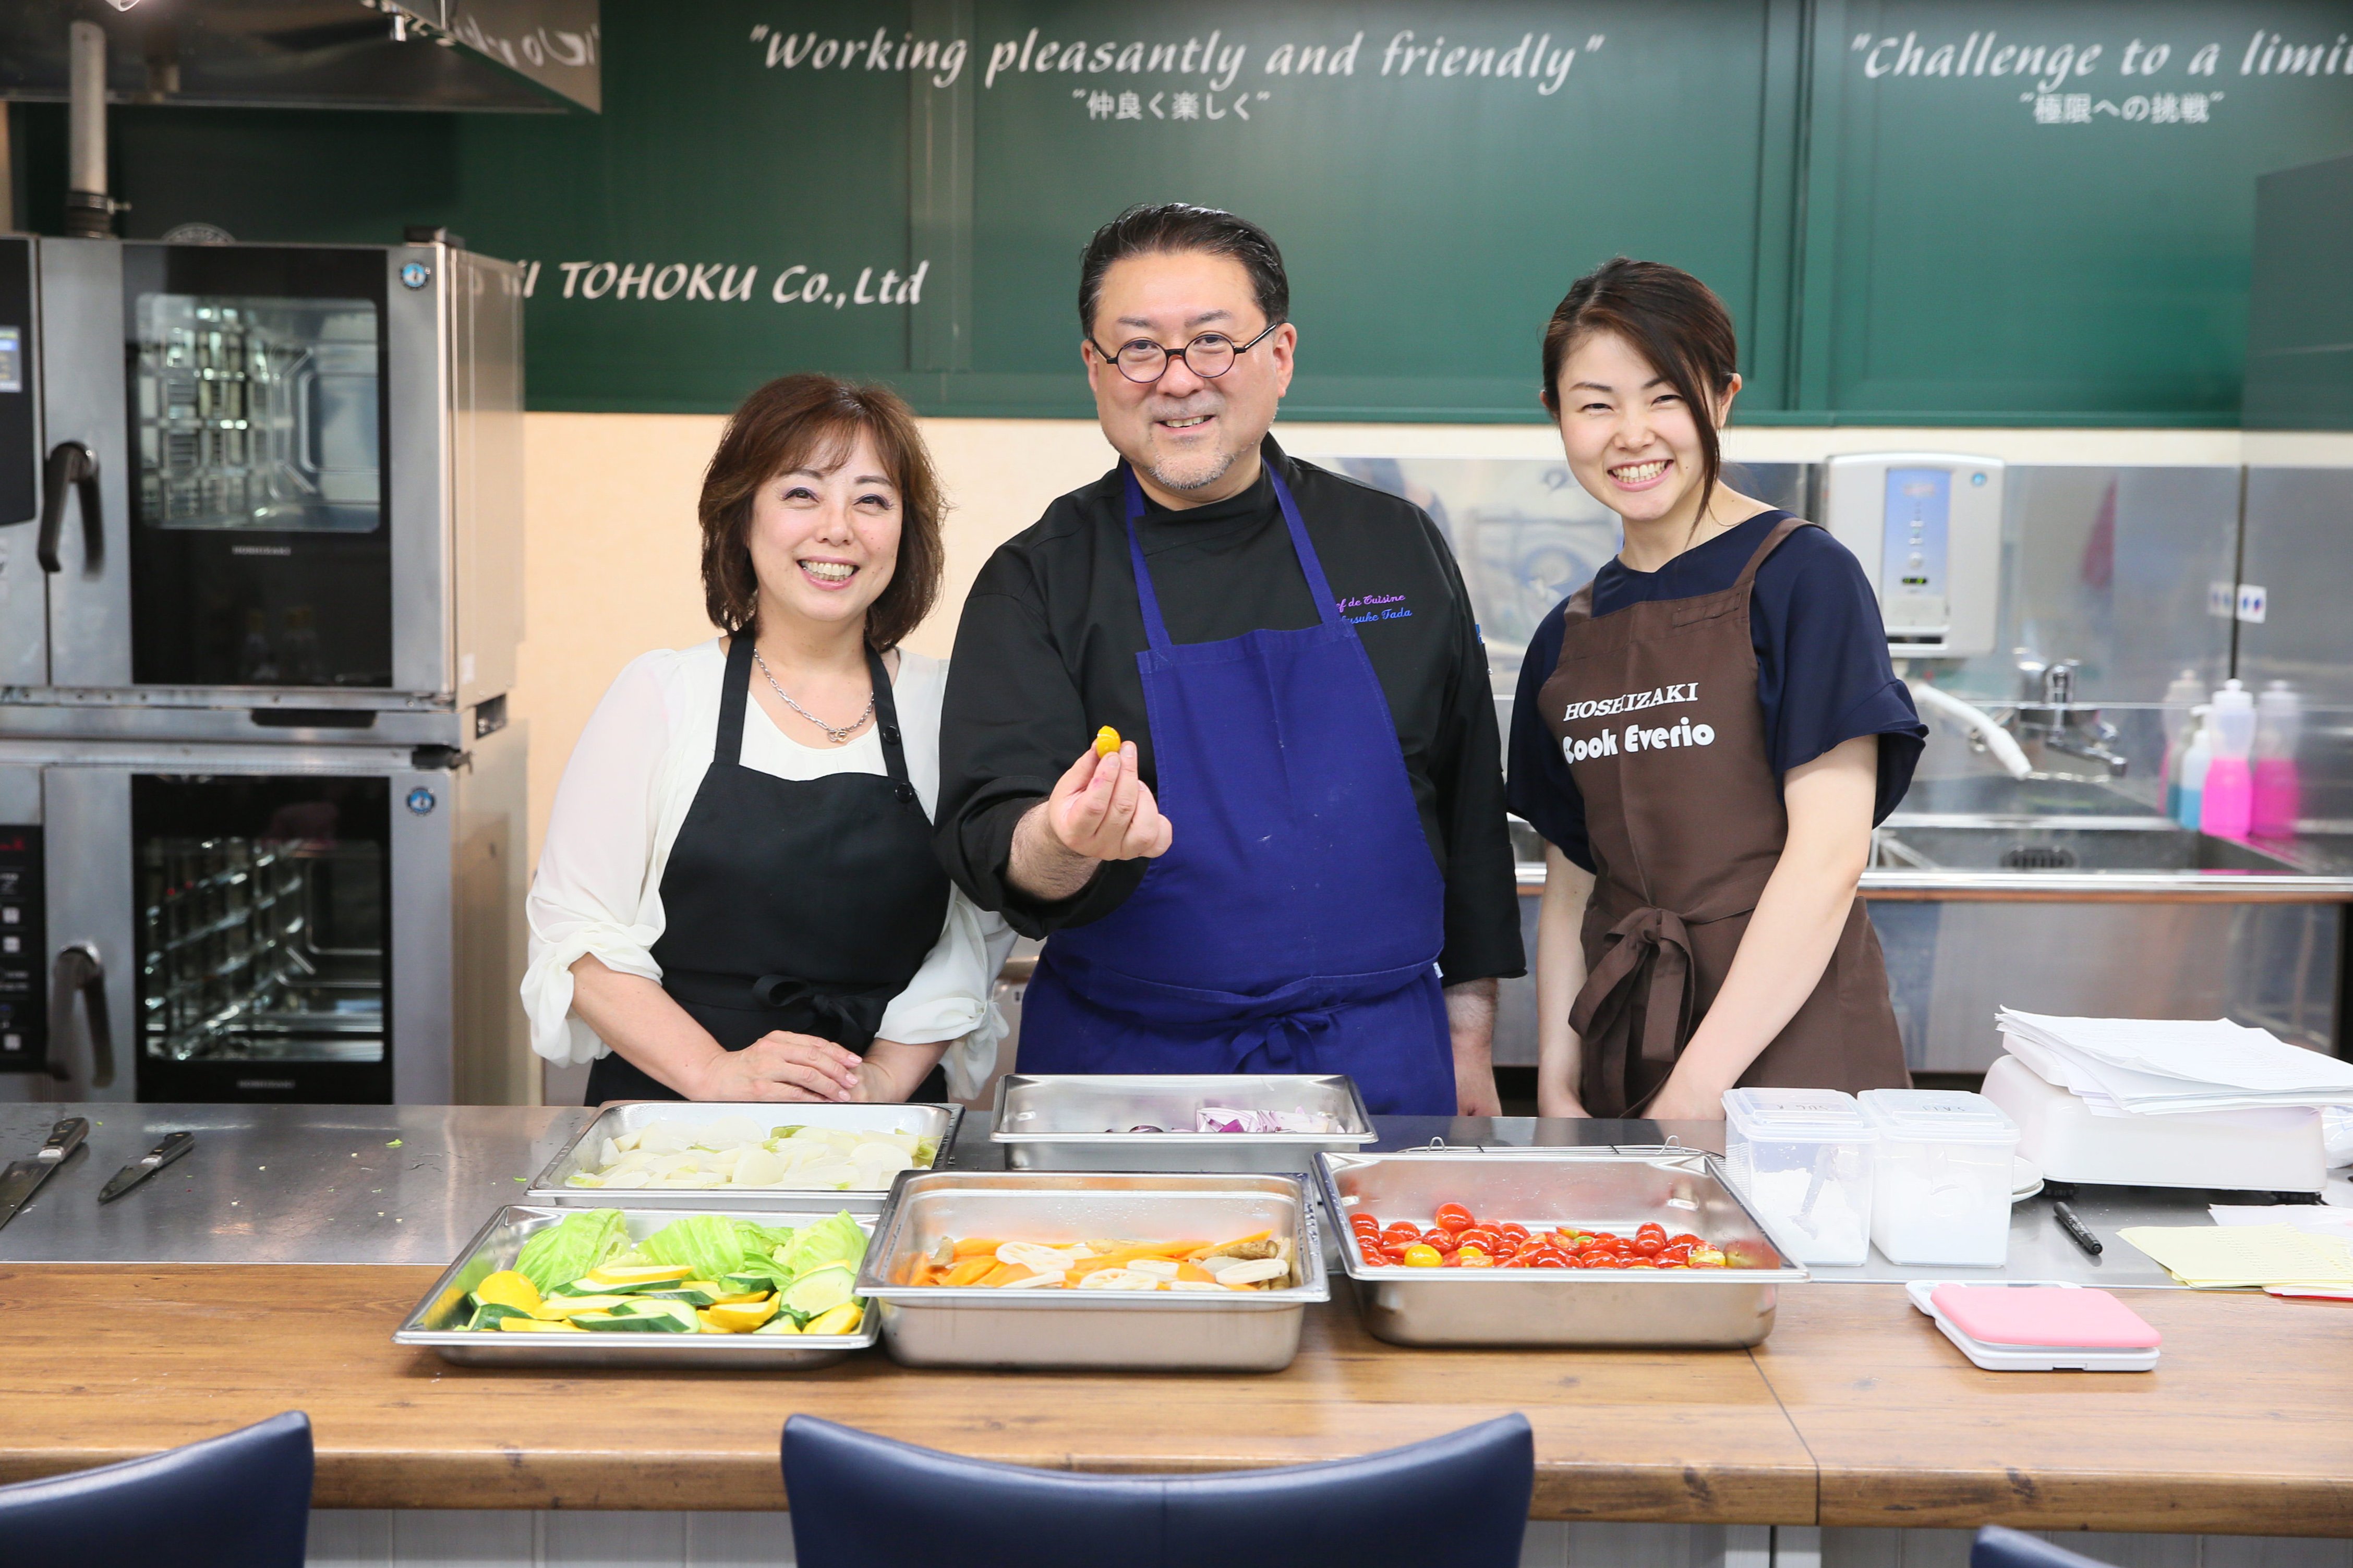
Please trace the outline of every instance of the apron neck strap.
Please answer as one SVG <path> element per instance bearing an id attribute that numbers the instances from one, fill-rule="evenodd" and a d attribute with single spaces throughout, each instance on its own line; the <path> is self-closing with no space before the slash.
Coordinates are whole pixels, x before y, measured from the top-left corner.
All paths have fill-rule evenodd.
<path id="1" fill-rule="evenodd" d="M 1798 529 L 1812 525 L 1804 520 L 1782 511 L 1779 522 L 1772 529 L 1752 554 L 1736 581 L 1735 587 L 1745 593 L 1750 588 L 1759 568 L 1766 559 Z"/>
<path id="2" fill-rule="evenodd" d="M 713 763 L 740 766 L 755 642 L 749 627 L 732 633 L 713 751 Z M 890 677 L 881 654 L 869 644 L 864 647 L 875 703 L 875 721 L 889 778 L 897 786 L 910 784 Z"/>
<path id="3" fill-rule="evenodd" d="M 1327 627 L 1345 624 L 1318 557 L 1309 538 L 1291 491 L 1275 462 L 1261 459 L 1322 624 Z M 1145 499 L 1133 468 L 1124 458 L 1121 465 L 1126 497 L 1125 521 L 1132 567 L 1149 645 L 1156 651 L 1172 647 L 1135 525 L 1145 513 Z"/>
<path id="4" fill-rule="evenodd" d="M 746 626 L 731 634 L 712 759 L 729 765 L 740 764 L 755 641 L 752 629 Z"/>
<path id="5" fill-rule="evenodd" d="M 888 775 L 894 784 L 899 786 L 902 800 L 908 798 L 909 776 L 890 676 L 881 653 L 868 643 L 866 652 L 875 705 L 875 721 Z"/>

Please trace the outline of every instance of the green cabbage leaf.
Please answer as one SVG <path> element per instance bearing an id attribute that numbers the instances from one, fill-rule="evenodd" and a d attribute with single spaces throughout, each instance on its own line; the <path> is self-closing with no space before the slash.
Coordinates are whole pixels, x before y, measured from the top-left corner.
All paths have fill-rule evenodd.
<path id="1" fill-rule="evenodd" d="M 522 1248 L 515 1266 L 543 1293 L 577 1279 L 626 1249 L 628 1243 L 624 1217 L 618 1209 L 592 1209 L 568 1215 L 562 1222 L 531 1235 Z"/>

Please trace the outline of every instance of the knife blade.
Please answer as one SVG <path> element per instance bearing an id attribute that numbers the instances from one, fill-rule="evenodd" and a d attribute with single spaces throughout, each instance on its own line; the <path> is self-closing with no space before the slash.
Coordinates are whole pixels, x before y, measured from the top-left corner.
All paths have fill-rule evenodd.
<path id="1" fill-rule="evenodd" d="M 180 1131 L 166 1135 L 153 1151 L 139 1160 L 123 1167 L 107 1182 L 99 1195 L 100 1203 L 110 1202 L 126 1193 L 140 1183 L 186 1153 L 193 1145 L 194 1132 Z"/>
<path id="2" fill-rule="evenodd" d="M 0 1226 L 5 1226 L 34 1194 L 52 1173 L 80 1146 L 90 1127 L 87 1119 L 73 1117 L 58 1121 L 39 1152 L 33 1158 L 13 1162 L 0 1172 Z"/>

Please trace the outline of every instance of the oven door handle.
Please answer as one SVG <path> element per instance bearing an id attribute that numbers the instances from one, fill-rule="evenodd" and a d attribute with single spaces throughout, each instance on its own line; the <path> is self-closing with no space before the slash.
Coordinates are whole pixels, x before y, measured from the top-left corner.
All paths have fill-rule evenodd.
<path id="1" fill-rule="evenodd" d="M 94 943 L 85 942 L 68 944 L 58 950 L 54 963 L 47 1067 L 50 1078 L 61 1082 L 71 1077 L 60 1047 L 77 992 L 81 998 L 91 1048 L 92 1068 L 91 1088 L 105 1089 L 114 1082 L 115 1067 L 102 961 Z"/>
<path id="2" fill-rule="evenodd" d="M 90 448 L 80 441 L 60 442 L 47 456 L 37 556 L 43 572 L 55 575 L 63 570 L 59 551 L 69 489 L 79 497 L 83 535 L 85 571 L 95 571 L 102 564 L 104 538 L 98 459 Z"/>

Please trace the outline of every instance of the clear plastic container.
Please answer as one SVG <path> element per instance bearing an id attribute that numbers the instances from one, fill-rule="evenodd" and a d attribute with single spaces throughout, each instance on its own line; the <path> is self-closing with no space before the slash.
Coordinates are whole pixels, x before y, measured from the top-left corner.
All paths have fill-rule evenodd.
<path id="1" fill-rule="evenodd" d="M 1873 1153 L 1878 1135 L 1853 1096 L 1836 1090 L 1739 1087 L 1725 1093 L 1727 1174 L 1788 1255 L 1805 1264 L 1858 1267 L 1868 1260 L 1873 1180 Z"/>
<path id="2" fill-rule="evenodd" d="M 1879 1134 L 1870 1227 L 1872 1240 L 1887 1260 L 1905 1266 L 2001 1267 L 2007 1260 L 2011 1213 L 2012 1160 L 2020 1131 L 2001 1109 L 1981 1094 L 1955 1090 L 1874 1089 L 1861 1094 L 1862 1110 Z"/>

